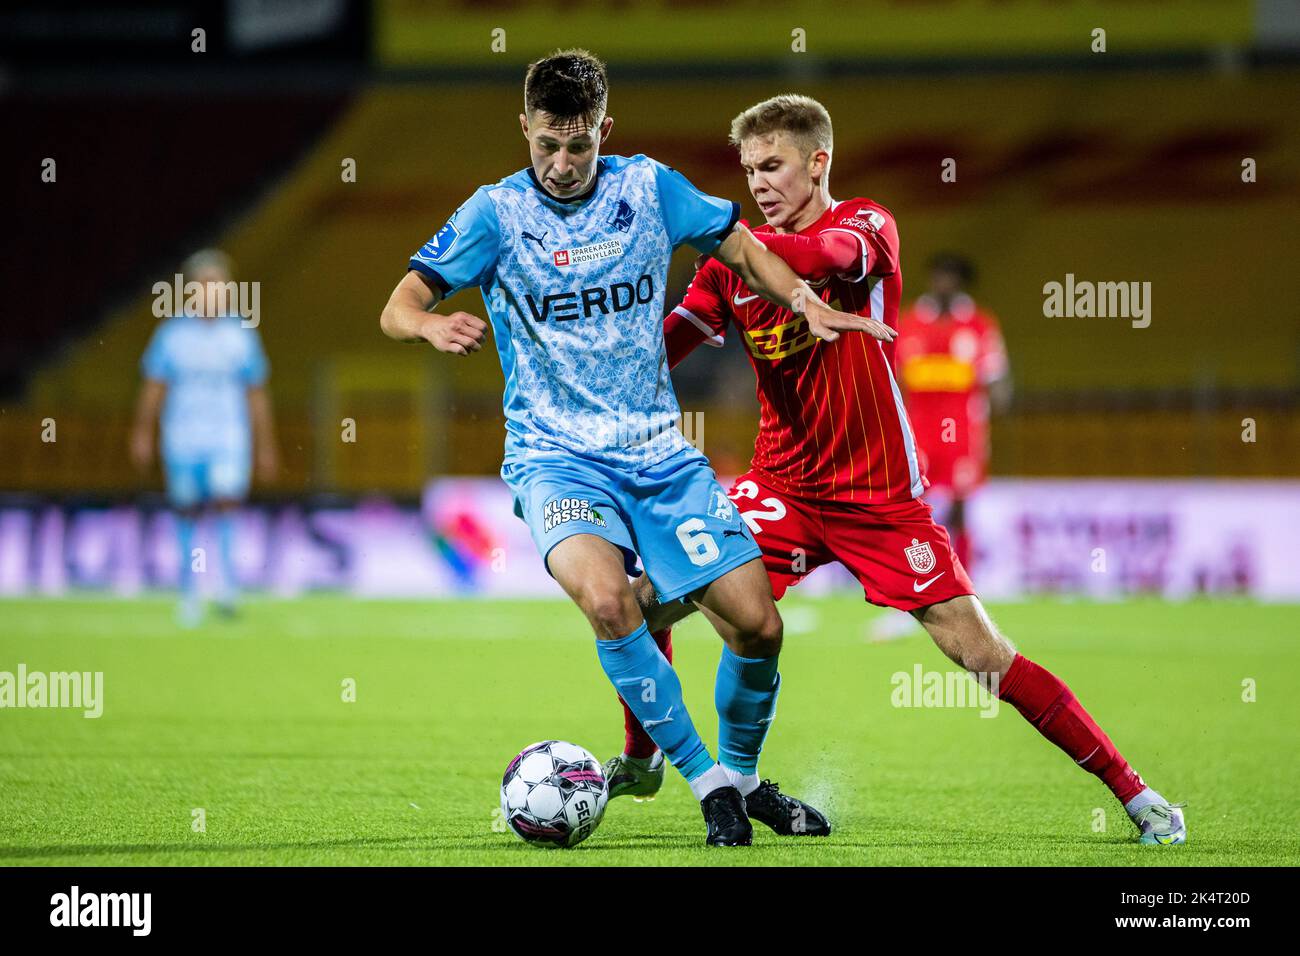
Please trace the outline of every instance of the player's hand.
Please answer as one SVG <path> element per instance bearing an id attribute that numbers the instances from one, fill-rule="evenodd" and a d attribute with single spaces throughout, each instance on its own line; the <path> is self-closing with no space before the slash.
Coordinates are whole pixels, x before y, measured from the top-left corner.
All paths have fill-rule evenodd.
<path id="1" fill-rule="evenodd" d="M 831 308 L 819 299 L 807 301 L 809 305 L 805 313 L 810 332 L 816 337 L 825 341 L 832 342 L 838 339 L 841 332 L 848 331 L 863 332 L 883 342 L 891 342 L 896 338 L 897 332 L 879 320 L 843 312 Z"/>
<path id="2" fill-rule="evenodd" d="M 132 463 L 140 472 L 146 472 L 152 463 L 153 459 L 153 436 L 149 429 L 134 428 L 131 433 L 129 444 L 129 455 Z"/>
<path id="3" fill-rule="evenodd" d="M 421 336 L 440 351 L 458 355 L 468 355 L 481 349 L 486 338 L 487 324 L 484 320 L 465 312 L 460 311 L 445 315 L 432 314 L 420 329 Z"/>

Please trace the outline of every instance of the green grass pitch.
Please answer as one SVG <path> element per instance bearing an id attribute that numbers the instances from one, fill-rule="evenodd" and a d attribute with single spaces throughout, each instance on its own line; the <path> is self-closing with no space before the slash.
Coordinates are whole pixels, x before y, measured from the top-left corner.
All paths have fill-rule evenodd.
<path id="1" fill-rule="evenodd" d="M 0 710 L 0 863 L 8 865 L 843 865 L 1256 865 L 1297 863 L 1300 608 L 1236 602 L 1025 603 L 992 608 L 993 616 L 1024 652 L 1064 678 L 1150 784 L 1188 805 L 1189 844 L 1170 848 L 1138 846 L 1127 817 L 1103 786 L 1035 733 L 1010 706 L 990 720 L 974 709 L 899 709 L 891 705 L 893 673 L 951 668 L 923 634 L 884 645 L 867 642 L 867 623 L 878 611 L 851 597 L 787 600 L 781 705 L 759 770 L 829 812 L 836 833 L 824 840 L 778 838 L 759 825 L 750 849 L 705 849 L 701 815 L 682 779 L 672 773 L 656 802 L 614 801 L 595 835 L 573 851 L 540 850 L 494 828 L 500 776 L 511 755 L 539 738 L 571 739 L 604 758 L 622 745 L 620 713 L 577 610 L 561 602 L 489 601 L 369 602 L 320 596 L 297 601 L 250 600 L 239 619 L 179 632 L 167 599 L 0 601 L 0 671 L 103 671 L 105 713 L 97 720 L 69 710 Z M 712 749 L 717 741 L 712 690 L 718 640 L 698 617 L 675 631 L 677 663 L 695 721 Z M 348 678 L 355 680 L 356 702 L 341 699 Z M 1255 681 L 1256 701 L 1242 700 L 1246 680 Z M 205 832 L 191 826 L 196 808 L 204 811 Z"/>

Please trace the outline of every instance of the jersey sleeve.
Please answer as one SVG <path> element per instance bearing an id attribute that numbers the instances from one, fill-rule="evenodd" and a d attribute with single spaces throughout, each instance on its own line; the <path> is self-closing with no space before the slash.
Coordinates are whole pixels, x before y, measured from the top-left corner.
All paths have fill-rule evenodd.
<path id="1" fill-rule="evenodd" d="M 269 375 L 269 364 L 260 337 L 254 328 L 244 328 L 240 330 L 246 335 L 246 346 L 244 360 L 240 369 L 240 378 L 249 387 L 256 387 L 264 385 Z"/>
<path id="2" fill-rule="evenodd" d="M 844 230 L 830 229 L 808 236 L 790 233 L 757 232 L 753 235 L 789 265 L 800 278 L 816 280 L 852 272 L 858 268 L 862 256 L 860 239 Z"/>
<path id="3" fill-rule="evenodd" d="M 141 359 L 141 370 L 145 378 L 158 381 L 169 381 L 172 376 L 173 366 L 171 360 L 169 345 L 170 333 L 169 334 L 170 322 L 163 322 L 155 330 Z"/>
<path id="4" fill-rule="evenodd" d="M 732 229 L 741 216 L 739 203 L 711 196 L 701 192 L 680 173 L 669 167 L 652 160 L 663 220 L 673 248 L 688 244 L 703 253 L 711 253 Z"/>
<path id="5" fill-rule="evenodd" d="M 486 190 L 481 188 L 459 207 L 447 223 L 410 258 L 408 267 L 434 281 L 446 298 L 465 288 L 484 284 L 498 262 L 500 242 L 500 228 L 494 205 Z"/>
<path id="6" fill-rule="evenodd" d="M 823 233 L 832 232 L 845 233 L 854 237 L 859 244 L 860 256 L 852 267 L 841 273 L 839 277 L 851 282 L 861 281 L 869 276 L 883 277 L 891 275 L 898 270 L 899 256 L 899 243 L 897 229 L 893 215 L 884 207 L 869 200 L 855 199 L 841 203 L 831 224 L 823 229 Z"/>
<path id="7" fill-rule="evenodd" d="M 682 301 L 665 319 L 665 340 L 670 368 L 674 367 L 687 355 L 702 343 L 719 348 L 723 346 L 728 319 L 725 290 L 722 286 L 724 268 L 715 260 L 710 260 L 693 278 Z"/>

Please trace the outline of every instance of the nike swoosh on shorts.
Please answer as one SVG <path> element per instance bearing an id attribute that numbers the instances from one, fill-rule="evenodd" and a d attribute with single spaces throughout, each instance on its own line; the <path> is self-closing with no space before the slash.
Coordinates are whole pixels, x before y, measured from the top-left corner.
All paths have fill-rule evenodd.
<path id="1" fill-rule="evenodd" d="M 914 592 L 922 592 L 946 573 L 945 571 L 922 583 L 914 581 Z"/>

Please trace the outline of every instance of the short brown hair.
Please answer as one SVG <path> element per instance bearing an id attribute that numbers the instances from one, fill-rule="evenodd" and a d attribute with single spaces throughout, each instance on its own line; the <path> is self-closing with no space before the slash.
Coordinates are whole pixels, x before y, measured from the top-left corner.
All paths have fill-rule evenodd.
<path id="1" fill-rule="evenodd" d="M 572 121 L 580 118 L 592 126 L 604 115 L 607 104 L 608 84 L 605 63 L 585 49 L 559 50 L 529 65 L 525 81 L 525 112 L 530 115 L 538 111 L 545 112 L 559 121 Z"/>
<path id="2" fill-rule="evenodd" d="M 811 97 L 797 94 L 780 94 L 750 107 L 732 119 L 729 142 L 738 148 L 746 137 L 784 131 L 790 134 L 805 157 L 820 149 L 830 152 L 834 143 L 830 115 L 823 105 Z"/>

